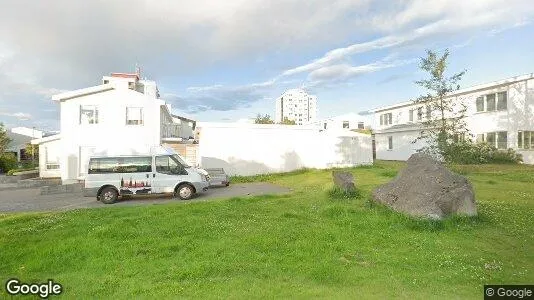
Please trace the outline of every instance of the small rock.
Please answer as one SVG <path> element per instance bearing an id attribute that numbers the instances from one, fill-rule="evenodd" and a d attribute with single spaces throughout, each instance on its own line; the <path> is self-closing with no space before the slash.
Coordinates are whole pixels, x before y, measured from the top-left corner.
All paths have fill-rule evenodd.
<path id="1" fill-rule="evenodd" d="M 333 171 L 332 174 L 334 184 L 341 189 L 346 192 L 351 192 L 355 191 L 355 185 L 352 173 L 343 171 Z"/>

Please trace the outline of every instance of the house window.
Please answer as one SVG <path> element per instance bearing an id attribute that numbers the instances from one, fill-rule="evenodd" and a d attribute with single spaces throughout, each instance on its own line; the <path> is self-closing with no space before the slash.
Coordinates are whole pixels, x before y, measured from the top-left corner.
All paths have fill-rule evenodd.
<path id="1" fill-rule="evenodd" d="M 476 141 L 477 143 L 481 143 L 485 141 L 484 136 L 484 134 L 477 134 Z"/>
<path id="2" fill-rule="evenodd" d="M 497 149 L 507 149 L 507 132 L 505 131 L 501 131 L 503 132 L 497 132 Z"/>
<path id="3" fill-rule="evenodd" d="M 342 125 L 344 129 L 348 129 L 349 127 L 349 121 L 343 121 L 343 125 Z"/>
<path id="4" fill-rule="evenodd" d="M 518 134 L 518 148 L 521 149 L 534 149 L 534 131 L 519 131 Z"/>
<path id="5" fill-rule="evenodd" d="M 423 114 L 423 110 L 422 107 L 419 107 L 417 110 L 417 117 L 418 121 L 421 121 L 422 119 Z"/>
<path id="6" fill-rule="evenodd" d="M 428 121 L 431 117 L 431 108 L 430 106 L 426 106 L 426 118 Z"/>
<path id="7" fill-rule="evenodd" d="M 487 111 L 494 111 L 496 107 L 495 98 L 495 94 L 490 94 L 486 95 L 486 107 Z"/>
<path id="8" fill-rule="evenodd" d="M 358 129 L 364 129 L 364 122 L 358 122 Z"/>
<path id="9" fill-rule="evenodd" d="M 413 117 L 414 110 L 412 109 L 410 109 L 409 112 L 409 122 L 413 122 L 414 118 Z"/>
<path id="10" fill-rule="evenodd" d="M 46 169 L 49 170 L 55 170 L 59 169 L 59 165 L 57 157 L 51 157 L 50 152 L 49 154 L 49 149 L 48 147 L 44 147 L 44 152 Z"/>
<path id="11" fill-rule="evenodd" d="M 80 116 L 79 120 L 80 124 L 98 124 L 98 107 L 94 105 L 81 105 L 80 108 Z"/>
<path id="12" fill-rule="evenodd" d="M 129 125 L 142 125 L 143 123 L 143 109 L 138 107 L 127 107 L 126 110 L 126 124 Z"/>
<path id="13" fill-rule="evenodd" d="M 502 131 L 498 132 L 490 132 L 485 134 L 485 141 L 490 145 L 497 148 L 498 149 L 507 149 L 507 132 L 505 131 Z"/>
<path id="14" fill-rule="evenodd" d="M 484 98 L 485 97 L 481 96 L 476 99 L 476 108 L 477 112 L 483 112 L 484 110 Z"/>
<path id="15" fill-rule="evenodd" d="M 380 124 L 383 125 L 391 125 L 392 123 L 392 113 L 388 113 L 380 115 Z"/>
<path id="16" fill-rule="evenodd" d="M 393 138 L 392 136 L 388 136 L 388 150 L 392 150 L 393 148 Z"/>
<path id="17" fill-rule="evenodd" d="M 327 129 L 327 123 L 324 123 L 324 129 Z"/>
<path id="18" fill-rule="evenodd" d="M 103 84 L 108 84 L 109 82 L 109 80 L 105 80 L 104 79 Z"/>
<path id="19" fill-rule="evenodd" d="M 133 82 L 128 82 L 128 88 L 133 90 L 135 87 L 135 83 Z"/>
<path id="20" fill-rule="evenodd" d="M 484 95 L 486 96 L 481 96 L 476 99 L 477 112 L 481 112 L 486 111 L 488 112 L 493 111 L 500 111 L 507 110 L 507 92 L 505 91 L 503 92 L 495 93 Z M 484 98 L 486 106 L 484 108 Z"/>
<path id="21" fill-rule="evenodd" d="M 497 110 L 507 110 L 507 93 L 505 92 L 499 92 L 501 93 L 497 93 Z"/>

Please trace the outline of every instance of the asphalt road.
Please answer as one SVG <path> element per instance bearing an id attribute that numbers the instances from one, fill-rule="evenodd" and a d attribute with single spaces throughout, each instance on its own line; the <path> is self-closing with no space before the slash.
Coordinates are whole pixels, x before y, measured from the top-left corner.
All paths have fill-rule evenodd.
<path id="1" fill-rule="evenodd" d="M 31 189 L 0 190 L 0 213 L 11 212 L 49 211 L 68 210 L 82 208 L 105 207 L 127 205 L 145 205 L 166 203 L 179 201 L 183 201 L 171 196 L 153 195 L 132 198 L 123 200 L 111 205 L 107 205 L 100 202 L 93 197 L 85 197 L 80 193 L 59 194 L 47 195 L 40 195 L 40 188 L 33 188 Z M 212 199 L 218 199 L 234 197 L 253 196 L 268 194 L 281 194 L 290 192 L 290 189 L 272 184 L 268 183 L 249 183 L 245 184 L 232 184 L 228 187 L 217 187 L 211 188 L 207 191 L 188 201 L 200 201 Z"/>

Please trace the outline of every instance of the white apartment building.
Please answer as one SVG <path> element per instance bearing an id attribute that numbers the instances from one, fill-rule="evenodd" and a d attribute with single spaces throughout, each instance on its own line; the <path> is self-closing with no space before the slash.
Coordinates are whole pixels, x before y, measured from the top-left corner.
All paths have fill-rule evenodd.
<path id="1" fill-rule="evenodd" d="M 313 95 L 310 95 L 302 89 L 290 89 L 283 93 L 280 97 L 276 99 L 276 105 L 275 122 L 278 123 L 282 122 L 285 118 L 292 120 L 298 125 L 306 124 L 315 120 L 317 116 L 317 97 Z"/>
<path id="2" fill-rule="evenodd" d="M 187 136 L 191 134 L 191 130 L 181 133 L 182 125 L 172 120 L 180 118 L 171 114 L 171 106 L 160 99 L 158 89 L 155 82 L 147 80 L 141 80 L 139 74 L 113 73 L 109 76 L 104 76 L 100 85 L 59 94 L 52 97 L 60 106 L 60 134 L 31 141 L 39 146 L 40 177 L 61 177 L 63 183 L 73 182 L 84 179 L 89 157 L 94 154 L 105 155 L 112 155 L 136 153 L 145 153 L 158 146 L 177 142 L 177 137 Z"/>
<path id="3" fill-rule="evenodd" d="M 499 149 L 506 149 L 511 148 L 522 154 L 524 163 L 534 164 L 534 73 L 519 76 L 474 86 L 459 90 L 450 95 L 454 100 L 465 104 L 467 108 L 465 121 L 470 132 L 477 141 L 483 141 L 491 144 Z M 406 160 L 419 149 L 424 146 L 424 141 L 413 142 L 419 136 L 421 128 L 420 123 L 436 112 L 409 101 L 371 110 L 374 114 L 374 121 L 376 148 L 376 158 L 387 160 Z"/>

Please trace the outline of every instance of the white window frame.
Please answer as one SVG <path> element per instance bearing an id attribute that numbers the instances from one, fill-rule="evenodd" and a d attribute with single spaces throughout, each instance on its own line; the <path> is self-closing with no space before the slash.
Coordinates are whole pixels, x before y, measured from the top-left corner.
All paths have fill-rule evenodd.
<path id="1" fill-rule="evenodd" d="M 143 107 L 126 107 L 126 125 L 137 126 L 142 125 L 140 126 L 144 125 L 144 120 Z M 129 116 L 129 110 L 131 109 L 139 109 L 139 119 L 130 119 Z M 132 123 L 134 122 L 132 121 L 137 121 L 137 123 Z M 130 122 L 131 120 L 132 122 Z"/>
<path id="2" fill-rule="evenodd" d="M 387 150 L 393 150 L 393 136 L 387 136 L 388 142 Z"/>
<path id="3" fill-rule="evenodd" d="M 518 133 L 517 148 L 523 150 L 534 150 L 534 130 L 519 130 Z M 522 142 L 520 147 L 519 143 L 519 136 L 520 132 L 522 136 Z M 529 148 L 525 147 L 526 143 L 524 142 L 528 141 Z"/>

